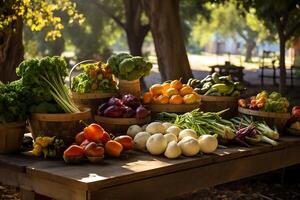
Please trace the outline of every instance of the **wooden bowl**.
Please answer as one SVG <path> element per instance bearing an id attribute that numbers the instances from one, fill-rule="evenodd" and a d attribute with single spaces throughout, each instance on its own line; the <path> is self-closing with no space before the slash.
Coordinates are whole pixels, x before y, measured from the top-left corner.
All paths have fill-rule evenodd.
<path id="1" fill-rule="evenodd" d="M 287 132 L 292 135 L 300 136 L 300 130 L 295 129 L 291 128 L 287 128 Z"/>
<path id="2" fill-rule="evenodd" d="M 231 109 L 221 115 L 223 116 L 221 117 L 228 119 L 229 119 L 236 116 L 238 113 L 238 99 L 237 97 L 225 96 L 210 96 L 200 95 L 201 99 L 201 105 L 200 107 L 202 111 L 207 112 L 218 112 L 226 109 L 228 108 Z"/>
<path id="3" fill-rule="evenodd" d="M 276 126 L 276 128 L 280 131 L 284 130 L 286 123 L 290 117 L 290 113 L 283 113 L 267 112 L 255 110 L 248 109 L 240 107 L 238 107 L 238 109 L 239 113 L 250 116 L 252 116 L 257 120 L 263 120 L 271 127 Z"/>
<path id="4" fill-rule="evenodd" d="M 38 113 L 32 114 L 29 120 L 30 127 L 32 135 L 34 139 L 40 135 L 49 136 L 56 136 L 64 140 L 67 145 L 73 143 L 76 134 L 83 130 L 84 126 L 80 122 L 81 119 L 87 122 L 92 119 L 90 108 L 80 108 L 81 112 L 75 113 L 59 113 L 55 114 L 45 113 Z"/>
<path id="5" fill-rule="evenodd" d="M 198 103 L 196 104 L 161 104 L 146 104 L 145 107 L 153 113 L 165 112 L 176 113 L 184 113 L 189 112 L 195 109 L 199 108 L 200 104 Z"/>
<path id="6" fill-rule="evenodd" d="M 122 135 L 126 134 L 128 128 L 132 125 L 141 125 L 148 124 L 150 121 L 151 123 L 151 117 L 150 115 L 145 118 L 141 119 L 133 118 L 115 118 L 100 116 L 96 115 L 94 118 L 96 122 L 102 126 L 106 131 L 115 135 Z"/>
<path id="7" fill-rule="evenodd" d="M 74 102 L 78 107 L 85 107 L 90 108 L 93 115 L 97 113 L 96 112 L 99 106 L 100 105 L 108 100 L 109 98 L 118 95 L 115 93 L 104 93 L 100 92 L 86 93 L 81 93 L 71 92 L 71 94 L 70 95 Z"/>

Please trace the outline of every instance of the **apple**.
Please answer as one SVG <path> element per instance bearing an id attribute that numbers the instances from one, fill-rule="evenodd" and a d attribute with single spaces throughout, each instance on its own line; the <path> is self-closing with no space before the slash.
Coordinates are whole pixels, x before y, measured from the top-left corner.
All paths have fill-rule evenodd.
<path id="1" fill-rule="evenodd" d="M 84 133 L 83 131 L 79 133 L 75 136 L 75 141 L 77 145 L 81 145 L 84 140 L 85 140 Z"/>
<path id="2" fill-rule="evenodd" d="M 133 149 L 133 140 L 130 136 L 126 135 L 121 135 L 123 136 L 119 136 L 114 139 L 114 140 L 118 142 L 122 145 L 124 150 L 129 150 Z"/>
<path id="3" fill-rule="evenodd" d="M 104 148 L 100 146 L 98 146 L 95 142 L 91 142 L 85 147 L 84 152 L 87 157 L 103 157 L 104 155 Z"/>

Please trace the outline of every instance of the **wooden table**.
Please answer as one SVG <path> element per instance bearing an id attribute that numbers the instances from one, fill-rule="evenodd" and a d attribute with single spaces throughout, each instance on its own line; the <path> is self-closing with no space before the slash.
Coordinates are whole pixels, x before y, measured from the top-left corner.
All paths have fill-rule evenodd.
<path id="1" fill-rule="evenodd" d="M 22 199 L 34 199 L 35 192 L 56 199 L 70 199 L 74 200 L 91 199 L 161 199 L 228 182 L 274 170 L 300 163 L 300 137 L 283 136 L 278 146 L 263 145 L 250 148 L 238 147 L 233 147 L 225 149 L 220 149 L 213 155 L 202 155 L 192 158 L 182 158 L 174 160 L 169 160 L 165 158 L 151 156 L 145 153 L 134 152 L 130 152 L 125 156 L 120 159 L 106 159 L 105 163 L 96 165 L 86 164 L 74 166 L 70 165 L 66 166 L 62 160 L 53 161 L 40 159 L 18 155 L 0 155 L 0 182 L 22 188 Z"/>

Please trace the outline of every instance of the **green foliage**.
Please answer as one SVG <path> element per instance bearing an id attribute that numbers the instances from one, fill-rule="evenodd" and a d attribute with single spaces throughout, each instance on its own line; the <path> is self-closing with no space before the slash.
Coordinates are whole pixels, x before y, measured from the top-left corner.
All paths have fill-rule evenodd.
<path id="1" fill-rule="evenodd" d="M 13 122 L 24 121 L 26 120 L 29 113 L 28 112 L 28 107 L 31 102 L 32 96 L 30 91 L 21 84 L 23 83 L 19 80 L 15 81 L 8 84 L 4 84 L 0 82 L 0 123 L 6 123 Z"/>
<path id="2" fill-rule="evenodd" d="M 257 42 L 262 42 L 267 39 L 269 39 L 270 34 L 260 21 L 257 18 L 253 12 L 253 10 L 245 15 L 242 15 L 236 4 L 232 1 L 229 1 L 223 4 L 206 3 L 205 6 L 210 12 L 210 17 L 206 19 L 200 16 L 198 16 L 195 22 L 193 32 L 192 31 L 193 40 L 198 42 L 200 46 L 204 46 L 211 40 L 213 35 L 216 34 L 223 37 L 230 37 L 234 38 L 238 35 L 243 38 L 246 42 L 250 41 Z"/>
<path id="3" fill-rule="evenodd" d="M 45 109 L 50 112 L 58 106 L 45 108 L 45 102 L 51 104 L 55 101 L 57 105 L 65 112 L 77 112 L 79 111 L 69 96 L 68 91 L 64 84 L 64 80 L 67 75 L 67 65 L 64 59 L 55 55 L 54 57 L 47 57 L 40 59 L 32 59 L 24 61 L 19 66 L 16 71 L 18 76 L 22 77 L 22 83 L 25 87 L 29 88 L 34 95 L 34 99 L 35 105 L 41 106 L 31 110 L 41 112 Z M 42 109 L 36 109 L 41 108 Z"/>
<path id="4" fill-rule="evenodd" d="M 31 0 L 8 0 L 0 2 L 0 30 L 4 30 L 11 27 L 11 25 L 15 23 L 17 19 L 21 18 L 28 27 L 33 31 L 40 31 L 48 27 L 48 31 L 46 35 L 46 39 L 53 40 L 61 36 L 61 31 L 64 27 L 61 21 L 61 17 L 56 14 L 60 11 L 66 12 L 70 18 L 69 23 L 72 23 L 73 21 L 77 21 L 81 24 L 84 20 L 83 15 L 78 13 L 76 9 L 76 4 L 70 0 L 53 0 L 49 1 Z"/>

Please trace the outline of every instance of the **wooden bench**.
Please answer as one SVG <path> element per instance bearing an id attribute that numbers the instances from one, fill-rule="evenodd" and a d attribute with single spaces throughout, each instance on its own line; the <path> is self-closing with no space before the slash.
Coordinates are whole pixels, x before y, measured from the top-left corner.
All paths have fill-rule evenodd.
<path id="1" fill-rule="evenodd" d="M 232 147 L 225 149 L 219 149 L 212 155 L 199 155 L 198 157 L 188 158 L 183 157 L 175 160 L 170 160 L 163 157 L 157 157 L 138 152 L 129 152 L 119 159 L 106 159 L 102 164 L 94 165 L 90 164 L 76 165 L 67 165 L 61 160 L 45 160 L 29 157 L 22 155 L 0 155 L 0 182 L 21 188 L 21 195 L 22 199 L 36 199 L 36 193 L 56 199 L 68 200 L 117 199 L 164 199 L 200 189 L 252 176 L 293 165 L 300 163 L 300 137 L 283 136 L 278 146 L 263 145 L 250 148 L 238 147 Z"/>

